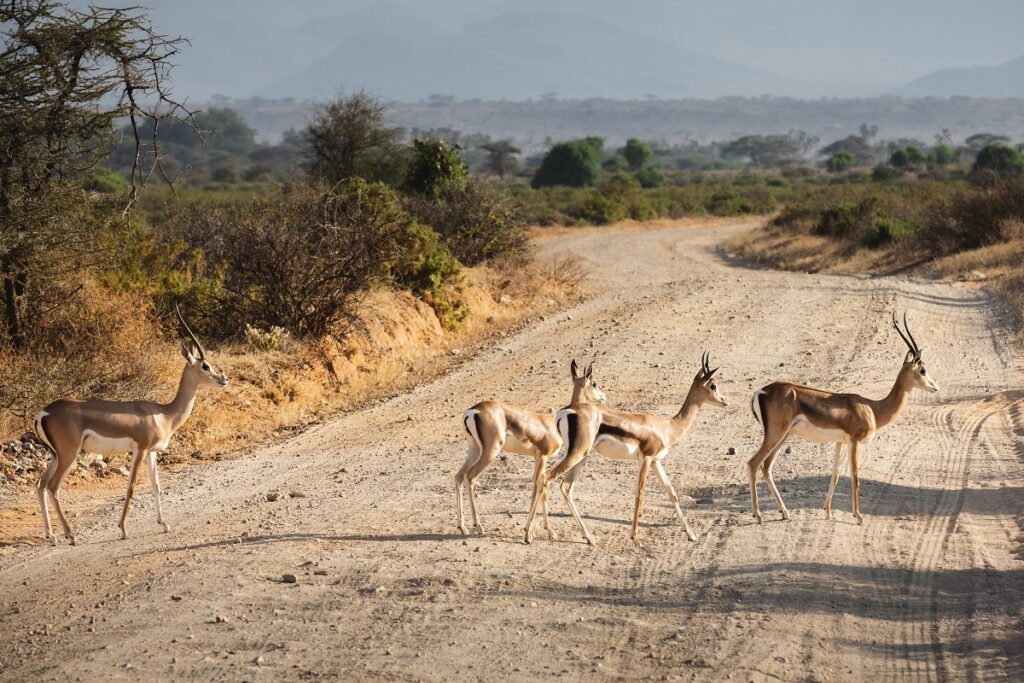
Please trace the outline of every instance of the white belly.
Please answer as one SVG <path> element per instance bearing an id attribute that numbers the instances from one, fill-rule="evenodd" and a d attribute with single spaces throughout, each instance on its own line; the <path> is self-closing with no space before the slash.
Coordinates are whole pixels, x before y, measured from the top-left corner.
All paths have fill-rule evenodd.
<path id="1" fill-rule="evenodd" d="M 635 460 L 639 459 L 639 447 L 635 444 L 624 442 L 609 435 L 602 435 L 595 441 L 594 450 L 607 458 L 621 460 Z"/>
<path id="2" fill-rule="evenodd" d="M 517 454 L 532 456 L 538 455 L 538 452 L 532 443 L 520 441 L 513 433 L 507 432 L 502 450 Z"/>
<path id="3" fill-rule="evenodd" d="M 135 443 L 132 439 L 127 437 L 117 438 L 106 437 L 98 434 L 90 430 L 86 430 L 83 434 L 83 441 L 82 448 L 85 452 L 108 455 L 130 452 L 135 449 Z"/>
<path id="4" fill-rule="evenodd" d="M 849 435 L 841 429 L 837 429 L 821 428 L 814 425 L 802 416 L 795 419 L 792 424 L 790 429 L 791 433 L 809 442 L 816 443 L 833 443 L 840 442 L 844 443 L 849 441 Z"/>

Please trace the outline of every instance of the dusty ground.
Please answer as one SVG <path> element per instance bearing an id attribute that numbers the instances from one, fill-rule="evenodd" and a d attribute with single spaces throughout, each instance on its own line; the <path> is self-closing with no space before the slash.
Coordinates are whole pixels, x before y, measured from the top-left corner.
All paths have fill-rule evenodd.
<path id="1" fill-rule="evenodd" d="M 1008 313 L 986 290 L 906 279 L 811 275 L 745 269 L 723 261 L 716 245 L 743 226 L 570 234 L 546 242 L 543 250 L 579 253 L 593 265 L 593 298 L 503 340 L 436 381 L 237 460 L 204 465 L 165 478 L 164 507 L 175 530 L 159 534 L 147 486 L 142 484 L 129 520 L 130 540 L 116 540 L 118 500 L 86 490 L 67 491 L 80 546 L 13 545 L 0 549 L 0 668 L 4 680 L 188 679 L 273 681 L 298 679 L 515 680 L 563 675 L 576 679 L 866 680 L 1021 679 L 1024 673 L 1024 368 L 1011 346 Z M 711 348 L 730 408 L 706 410 L 666 463 L 700 540 L 689 543 L 654 479 L 648 490 L 642 550 L 628 543 L 628 524 L 636 467 L 592 458 L 577 497 L 599 545 L 583 544 L 560 501 L 552 500 L 561 541 L 522 544 L 531 462 L 513 455 L 483 474 L 480 497 L 487 537 L 455 536 L 452 477 L 466 451 L 458 417 L 466 406 L 488 396 L 554 409 L 569 397 L 567 358 L 598 352 L 597 379 L 617 406 L 669 414 L 677 410 L 705 348 Z M 744 464 L 761 437 L 748 407 L 751 390 L 780 377 L 881 396 L 893 380 L 905 348 L 887 322 L 892 309 L 907 310 L 941 394 L 915 394 L 904 416 L 874 439 L 862 465 L 864 527 L 851 524 L 848 479 L 841 481 L 836 521 L 827 522 L 822 510 L 832 450 L 795 441 L 776 466 L 776 478 L 794 518 L 780 522 L 762 484 L 767 522 L 757 527 L 749 513 Z"/>

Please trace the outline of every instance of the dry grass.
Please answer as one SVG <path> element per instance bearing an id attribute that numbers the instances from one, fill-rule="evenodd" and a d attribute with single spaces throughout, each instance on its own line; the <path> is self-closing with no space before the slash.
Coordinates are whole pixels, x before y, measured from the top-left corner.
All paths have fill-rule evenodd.
<path id="1" fill-rule="evenodd" d="M 956 254 L 922 263 L 913 250 L 904 245 L 873 250 L 829 238 L 774 229 L 768 226 L 737 235 L 726 242 L 725 247 L 730 255 L 752 263 L 778 269 L 811 272 L 858 273 L 883 274 L 906 271 L 988 287 L 1005 301 L 1016 315 L 1017 342 L 1024 347 L 1024 267 L 1024 229 L 1019 225 L 1006 229 L 1009 241 Z"/>

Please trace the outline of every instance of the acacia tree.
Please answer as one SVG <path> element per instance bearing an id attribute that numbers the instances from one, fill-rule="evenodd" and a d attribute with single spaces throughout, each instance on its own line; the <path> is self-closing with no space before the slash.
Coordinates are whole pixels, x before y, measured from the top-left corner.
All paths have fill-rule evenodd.
<path id="1" fill-rule="evenodd" d="M 792 131 L 784 135 L 754 135 L 744 136 L 723 145 L 720 151 L 723 158 L 748 158 L 755 166 L 770 167 L 797 160 L 805 154 L 819 140 L 801 131 Z"/>
<path id="2" fill-rule="evenodd" d="M 521 154 L 521 149 L 517 147 L 509 140 L 499 140 L 481 145 L 480 148 L 488 152 L 487 168 L 503 178 L 508 174 L 515 172 L 518 167 L 517 155 Z"/>
<path id="3" fill-rule="evenodd" d="M 26 344 L 25 317 L 34 313 L 65 262 L 82 265 L 68 255 L 96 250 L 98 218 L 93 214 L 95 207 L 82 200 L 79 180 L 109 153 L 118 138 L 117 121 L 128 120 L 136 151 L 130 172 L 131 186 L 122 208 L 126 215 L 152 171 L 162 173 L 157 134 L 160 122 L 170 117 L 190 122 L 192 113 L 173 100 L 165 85 L 171 58 L 186 40 L 157 34 L 142 10 L 92 7 L 82 10 L 51 0 L 0 0 L 0 278 L 3 288 L 3 331 L 10 344 L 21 349 Z M 139 128 L 150 121 L 151 138 L 144 141 Z M 67 298 L 56 296 L 54 306 Z"/>

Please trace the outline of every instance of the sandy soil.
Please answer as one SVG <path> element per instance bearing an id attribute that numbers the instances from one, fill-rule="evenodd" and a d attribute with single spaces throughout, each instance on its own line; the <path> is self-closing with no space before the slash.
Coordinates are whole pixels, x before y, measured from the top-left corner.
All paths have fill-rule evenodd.
<path id="1" fill-rule="evenodd" d="M 985 290 L 916 280 L 783 273 L 742 268 L 723 259 L 717 245 L 743 225 L 565 235 L 544 243 L 543 251 L 571 250 L 593 265 L 593 298 L 494 344 L 443 377 L 373 407 L 341 417 L 240 459 L 204 465 L 165 478 L 164 508 L 174 531 L 159 534 L 147 485 L 139 485 L 126 541 L 116 540 L 118 500 L 85 490 L 67 491 L 80 546 L 9 546 L 0 550 L 0 677 L 7 680 L 530 680 L 562 675 L 572 679 L 718 680 L 1019 679 L 1024 675 L 1024 367 L 1012 348 L 1008 312 Z M 597 380 L 616 406 L 669 415 L 678 408 L 705 348 L 711 349 L 730 408 L 707 408 L 666 462 L 699 540 L 688 542 L 656 480 L 649 486 L 639 550 L 628 539 L 636 467 L 592 457 L 576 497 L 599 544 L 584 545 L 561 501 L 551 498 L 560 540 L 522 544 L 532 462 L 516 455 L 495 463 L 482 477 L 480 500 L 488 536 L 456 536 L 452 476 L 466 453 L 459 418 L 464 407 L 489 396 L 554 410 L 569 398 L 568 359 L 597 353 Z M 903 417 L 876 437 L 861 464 L 863 527 L 851 522 L 848 478 L 841 481 L 835 522 L 822 515 L 832 449 L 795 441 L 774 468 L 793 519 L 781 522 L 762 483 L 763 526 L 751 518 L 744 464 L 761 439 L 748 405 L 752 390 L 778 378 L 881 396 L 893 381 L 905 348 L 887 322 L 893 309 L 907 309 L 940 394 L 915 394 Z"/>

